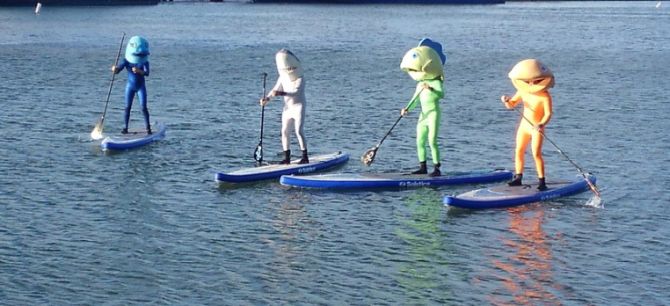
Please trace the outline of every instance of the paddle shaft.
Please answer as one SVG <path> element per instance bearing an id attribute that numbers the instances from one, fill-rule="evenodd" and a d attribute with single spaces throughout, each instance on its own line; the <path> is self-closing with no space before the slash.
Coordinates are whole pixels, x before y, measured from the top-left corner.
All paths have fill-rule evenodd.
<path id="1" fill-rule="evenodd" d="M 375 151 L 390 134 L 394 128 L 404 116 L 405 115 L 401 115 L 395 122 L 389 130 L 380 141 L 376 146 L 375 149 Z M 418 95 L 422 93 L 424 89 L 423 88 L 420 90 L 413 96 L 411 101 L 413 101 Z"/>
<path id="2" fill-rule="evenodd" d="M 260 135 L 260 140 L 259 145 L 262 145 L 263 136 L 264 122 L 264 109 L 265 105 L 262 106 L 261 114 L 261 118 Z M 263 77 L 263 92 L 262 97 L 265 98 L 266 92 L 266 83 L 267 73 L 264 72 L 262 75 Z"/>
<path id="3" fill-rule="evenodd" d="M 577 169 L 584 178 L 589 186 L 590 189 L 594 192 L 596 196 L 600 197 L 600 193 L 597 189 L 595 185 L 589 180 L 584 170 L 571 159 L 562 151 L 558 145 L 549 138 L 548 138 L 544 132 L 538 129 L 538 132 L 549 142 L 555 147 L 557 151 Z M 533 126 L 535 125 L 524 115 L 522 111 L 514 107 L 514 108 L 521 116 L 525 120 Z"/>
<path id="4" fill-rule="evenodd" d="M 106 99 L 106 101 L 103 113 L 101 117 L 101 126 L 103 125 L 106 112 L 110 98 L 116 74 L 114 70 L 113 72 L 109 88 Z M 125 32 L 124 32 L 120 43 L 115 62 L 115 66 L 119 64 L 118 63 L 120 56 L 123 44 L 125 37 Z"/>
<path id="5" fill-rule="evenodd" d="M 404 109 L 401 114 L 388 131 L 383 137 L 373 148 L 369 150 L 361 157 L 361 161 L 368 166 L 374 161 L 377 151 L 383 142 L 390 134 L 395 127 L 404 116 L 408 110 Z M 410 105 L 414 101 L 421 92 L 425 89 L 423 88 L 415 93 L 410 101 Z"/>
<path id="6" fill-rule="evenodd" d="M 375 147 L 375 150 L 379 148 L 383 142 L 390 134 L 395 127 L 403 117 L 402 114 L 395 122 L 392 126 L 379 142 Z"/>
<path id="7" fill-rule="evenodd" d="M 258 164 L 262 163 L 263 158 L 262 153 L 262 142 L 263 138 L 264 122 L 264 109 L 265 105 L 261 105 L 261 115 L 259 144 L 257 146 L 254 153 L 254 156 Z M 266 85 L 267 73 L 264 72 L 262 73 L 263 79 L 262 83 L 263 87 L 262 99 L 264 99 L 266 94 Z"/>

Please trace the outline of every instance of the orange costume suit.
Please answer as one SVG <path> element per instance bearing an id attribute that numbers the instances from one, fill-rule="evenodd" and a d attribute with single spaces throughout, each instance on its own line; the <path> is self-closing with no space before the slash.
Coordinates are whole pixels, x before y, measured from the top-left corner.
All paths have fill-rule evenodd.
<path id="1" fill-rule="evenodd" d="M 524 157 L 527 146 L 531 143 L 532 153 L 535 163 L 539 182 L 538 190 L 546 190 L 544 162 L 542 155 L 543 133 L 545 125 L 549 122 L 552 116 L 552 99 L 548 89 L 554 86 L 554 77 L 551 71 L 540 62 L 534 59 L 527 59 L 516 64 L 509 74 L 511 80 L 517 91 L 513 97 L 502 95 L 501 100 L 509 110 L 522 102 L 524 107 L 523 114 L 517 130 L 515 154 L 515 176 L 509 183 L 510 187 L 521 185 L 524 167 Z"/>

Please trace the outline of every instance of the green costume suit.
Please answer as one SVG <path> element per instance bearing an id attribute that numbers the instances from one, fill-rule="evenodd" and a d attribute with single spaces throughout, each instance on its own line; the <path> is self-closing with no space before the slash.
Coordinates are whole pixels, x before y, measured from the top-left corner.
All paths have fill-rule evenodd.
<path id="1" fill-rule="evenodd" d="M 405 108 L 409 110 L 415 109 L 418 100 L 421 106 L 421 113 L 418 120 L 416 132 L 417 156 L 420 162 L 425 162 L 427 157 L 425 147 L 427 139 L 431 150 L 432 160 L 434 164 L 440 163 L 440 155 L 437 140 L 441 117 L 441 110 L 438 103 L 440 99 L 444 97 L 443 81 L 440 79 L 428 80 L 417 83 L 414 97 Z M 422 83 L 426 82 L 432 89 L 423 89 Z"/>

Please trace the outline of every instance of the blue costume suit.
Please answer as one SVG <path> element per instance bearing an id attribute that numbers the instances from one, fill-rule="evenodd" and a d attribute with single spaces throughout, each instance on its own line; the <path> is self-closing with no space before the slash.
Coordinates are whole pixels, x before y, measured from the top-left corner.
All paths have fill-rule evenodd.
<path id="1" fill-rule="evenodd" d="M 146 129 L 150 132 L 150 119 L 147 104 L 147 92 L 145 84 L 145 77 L 149 76 L 150 70 L 148 61 L 138 64 L 129 63 L 126 59 L 122 59 L 115 69 L 115 73 L 118 73 L 125 68 L 128 72 L 128 79 L 125 91 L 125 115 L 124 119 L 125 123 L 125 131 L 127 131 L 129 122 L 130 112 L 135 95 L 136 93 L 138 95 L 144 117 Z M 136 74 L 131 71 L 133 67 L 141 69 L 144 73 L 144 75 Z"/>

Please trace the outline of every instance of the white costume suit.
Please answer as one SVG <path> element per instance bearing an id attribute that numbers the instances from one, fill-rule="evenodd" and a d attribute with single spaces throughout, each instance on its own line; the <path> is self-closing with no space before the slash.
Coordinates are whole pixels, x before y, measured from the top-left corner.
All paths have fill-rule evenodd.
<path id="1" fill-rule="evenodd" d="M 306 144 L 304 138 L 303 125 L 305 114 L 305 106 L 306 102 L 305 93 L 305 82 L 303 76 L 303 71 L 299 59 L 290 51 L 286 49 L 281 49 L 276 53 L 275 58 L 279 77 L 275 85 L 272 90 L 273 93 L 283 92 L 284 105 L 282 115 L 282 147 L 285 152 L 289 151 L 290 142 L 289 133 L 290 125 L 293 124 L 296 132 L 300 148 L 305 155 L 306 149 Z"/>
<path id="2" fill-rule="evenodd" d="M 272 91 L 282 91 L 286 93 L 283 97 L 284 101 L 284 105 L 282 115 L 282 146 L 284 151 L 289 150 L 290 140 L 289 136 L 291 123 L 293 124 L 295 129 L 299 144 L 301 150 L 306 150 L 306 144 L 304 139 L 303 124 L 305 113 L 305 106 L 306 102 L 305 93 L 305 83 L 304 78 L 300 77 L 292 81 L 290 78 L 281 74 Z"/>

